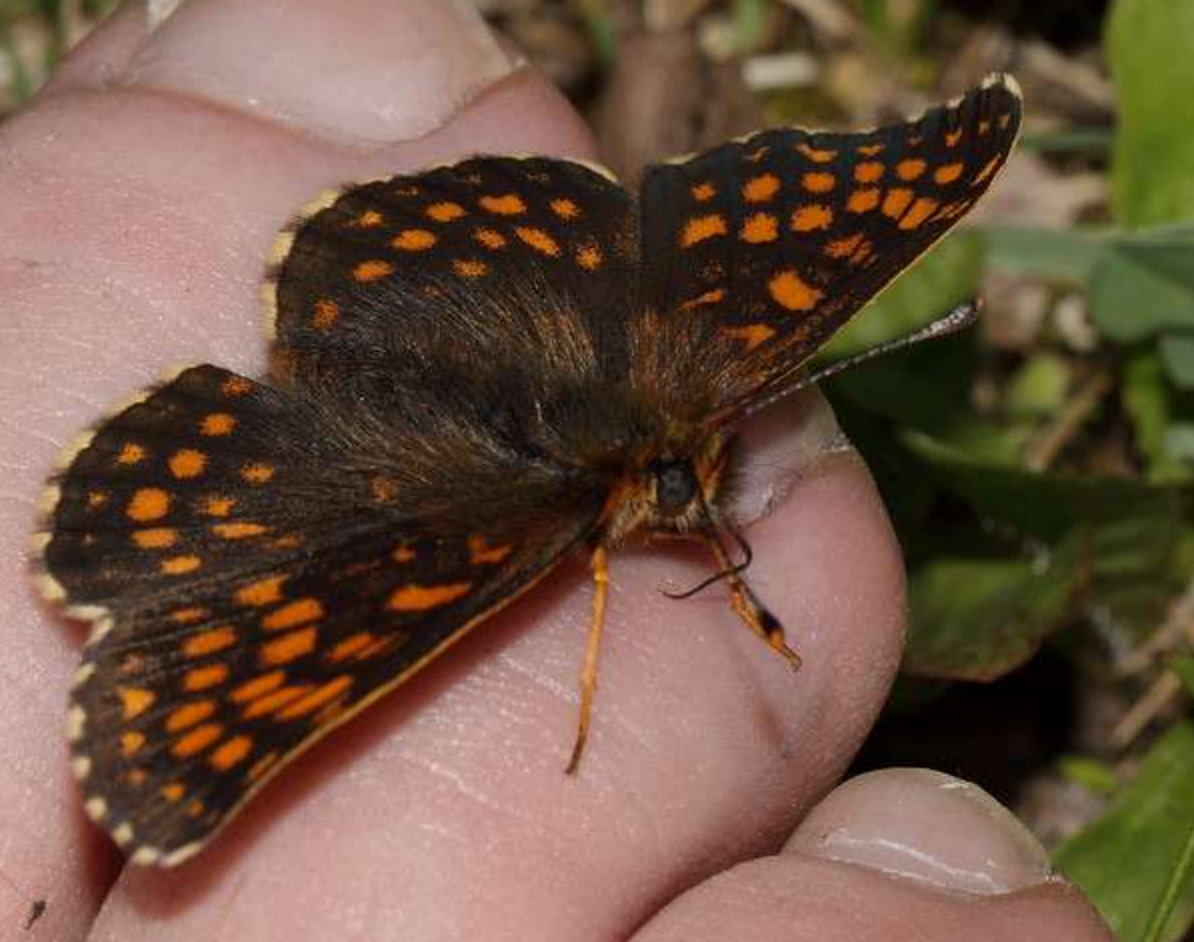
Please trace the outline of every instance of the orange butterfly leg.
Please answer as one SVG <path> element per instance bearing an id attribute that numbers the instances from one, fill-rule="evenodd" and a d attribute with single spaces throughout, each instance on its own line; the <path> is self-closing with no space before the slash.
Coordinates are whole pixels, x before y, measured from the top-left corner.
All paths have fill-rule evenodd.
<path id="1" fill-rule="evenodd" d="M 751 590 L 736 572 L 721 543 L 714 534 L 706 534 L 704 538 L 722 570 L 727 573 L 726 580 L 731 590 L 731 604 L 734 610 L 752 631 L 778 653 L 787 659 L 793 670 L 799 669 L 803 663 L 801 657 L 786 644 L 782 623 L 760 603 Z"/>
<path id="2" fill-rule="evenodd" d="M 571 756 L 565 771 L 569 775 L 576 774 L 587 739 L 596 684 L 596 673 L 597 659 L 604 623 L 609 579 L 607 551 L 603 546 L 599 546 L 593 551 L 592 560 L 594 587 L 592 618 L 587 644 L 581 683 L 581 700 L 577 735 Z"/>

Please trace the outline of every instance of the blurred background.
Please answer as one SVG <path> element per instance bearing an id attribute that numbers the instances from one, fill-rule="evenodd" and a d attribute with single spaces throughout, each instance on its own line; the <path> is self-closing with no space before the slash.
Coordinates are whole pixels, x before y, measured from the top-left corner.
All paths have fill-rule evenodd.
<path id="1" fill-rule="evenodd" d="M 857 766 L 928 765 L 977 781 L 1017 811 L 1053 851 L 1058 866 L 1085 888 L 1125 942 L 1194 939 L 1194 280 L 1194 2 L 1190 0 L 1015 0 L 474 0 L 484 15 L 573 101 L 594 127 L 608 164 L 630 181 L 644 163 L 774 123 L 851 129 L 897 119 L 966 89 L 992 70 L 1011 70 L 1026 91 L 1027 123 L 1018 152 L 981 208 L 824 351 L 825 363 L 903 333 L 977 294 L 988 306 L 977 329 L 865 364 L 826 385 L 841 421 L 878 478 L 903 546 L 910 579 L 910 633 L 902 680 Z M 63 54 L 115 5 L 107 0 L 0 0 L 0 120 L 30 98 Z"/>

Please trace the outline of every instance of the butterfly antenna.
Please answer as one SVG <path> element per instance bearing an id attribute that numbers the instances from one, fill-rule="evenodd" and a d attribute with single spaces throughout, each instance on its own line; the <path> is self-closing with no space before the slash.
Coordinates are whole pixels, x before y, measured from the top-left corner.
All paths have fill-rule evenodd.
<path id="1" fill-rule="evenodd" d="M 740 417 L 744 418 L 800 390 L 816 384 L 823 380 L 871 360 L 925 341 L 948 335 L 971 326 L 978 318 L 983 307 L 981 299 L 976 298 L 962 303 L 949 312 L 910 334 L 886 342 L 855 355 L 833 363 L 813 373 L 806 375 L 793 384 L 754 402 L 744 409 Z"/>
<path id="2" fill-rule="evenodd" d="M 753 561 L 753 551 L 748 543 L 737 530 L 728 525 L 723 526 L 733 537 L 742 552 L 744 557 L 741 562 L 727 567 L 708 577 L 689 589 L 682 592 L 663 591 L 664 595 L 671 599 L 678 600 L 686 599 L 694 596 L 710 586 L 719 582 L 735 578 L 747 569 Z M 705 531 L 705 538 L 711 540 L 717 540 L 715 530 Z"/>

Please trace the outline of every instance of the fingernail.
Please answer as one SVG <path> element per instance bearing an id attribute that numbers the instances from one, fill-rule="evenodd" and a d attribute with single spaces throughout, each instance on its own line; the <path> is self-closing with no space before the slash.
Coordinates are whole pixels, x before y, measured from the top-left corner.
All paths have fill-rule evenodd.
<path id="1" fill-rule="evenodd" d="M 150 0 L 146 12 L 155 28 L 131 63 L 128 84 L 183 93 L 331 137 L 355 142 L 380 144 L 419 137 L 439 127 L 481 91 L 517 67 L 474 8 L 464 0 L 256 0 L 189 0 L 180 4 L 166 0 Z"/>
<path id="2" fill-rule="evenodd" d="M 812 811 L 790 840 L 787 848 L 813 856 L 876 870 L 944 890 L 981 895 L 1005 894 L 1051 881 L 1052 873 L 1048 854 L 1032 833 L 998 802 L 976 785 L 928 769 L 890 769 L 858 776 L 836 789 Z"/>
<path id="3" fill-rule="evenodd" d="M 735 522 L 746 524 L 767 514 L 782 501 L 801 476 L 819 459 L 830 453 L 851 450 L 851 446 L 838 426 L 833 410 L 818 391 L 810 390 L 766 410 L 744 426 L 739 437 L 737 462 L 729 511 Z"/>

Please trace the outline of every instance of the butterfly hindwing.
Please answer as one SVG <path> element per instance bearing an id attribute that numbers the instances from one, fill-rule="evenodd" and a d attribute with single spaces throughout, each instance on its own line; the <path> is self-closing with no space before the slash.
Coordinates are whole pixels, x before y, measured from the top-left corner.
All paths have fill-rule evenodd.
<path id="1" fill-rule="evenodd" d="M 61 476 L 42 555 L 48 593 L 96 624 L 72 692 L 69 735 L 87 809 L 138 862 L 172 864 L 195 852 L 279 767 L 379 695 L 401 683 L 476 623 L 527 588 L 591 530 L 600 504 L 571 515 L 563 501 L 547 525 L 441 529 L 421 522 L 416 508 L 406 508 L 394 476 L 362 479 L 361 493 L 353 493 L 353 473 L 333 462 L 303 460 L 322 431 L 310 421 L 287 420 L 296 405 L 263 386 L 209 365 L 190 369 L 100 427 Z"/>
<path id="2" fill-rule="evenodd" d="M 964 97 L 908 122 L 865 132 L 843 134 L 786 129 L 764 131 L 678 162 L 648 168 L 641 185 L 642 265 L 647 308 L 656 312 L 666 335 L 682 334 L 697 351 L 693 358 L 717 361 L 720 398 L 711 411 L 735 408 L 766 387 L 783 382 L 850 317 L 955 224 L 984 193 L 1011 150 L 1022 118 L 1019 94 L 1010 78 L 996 75 Z"/>

